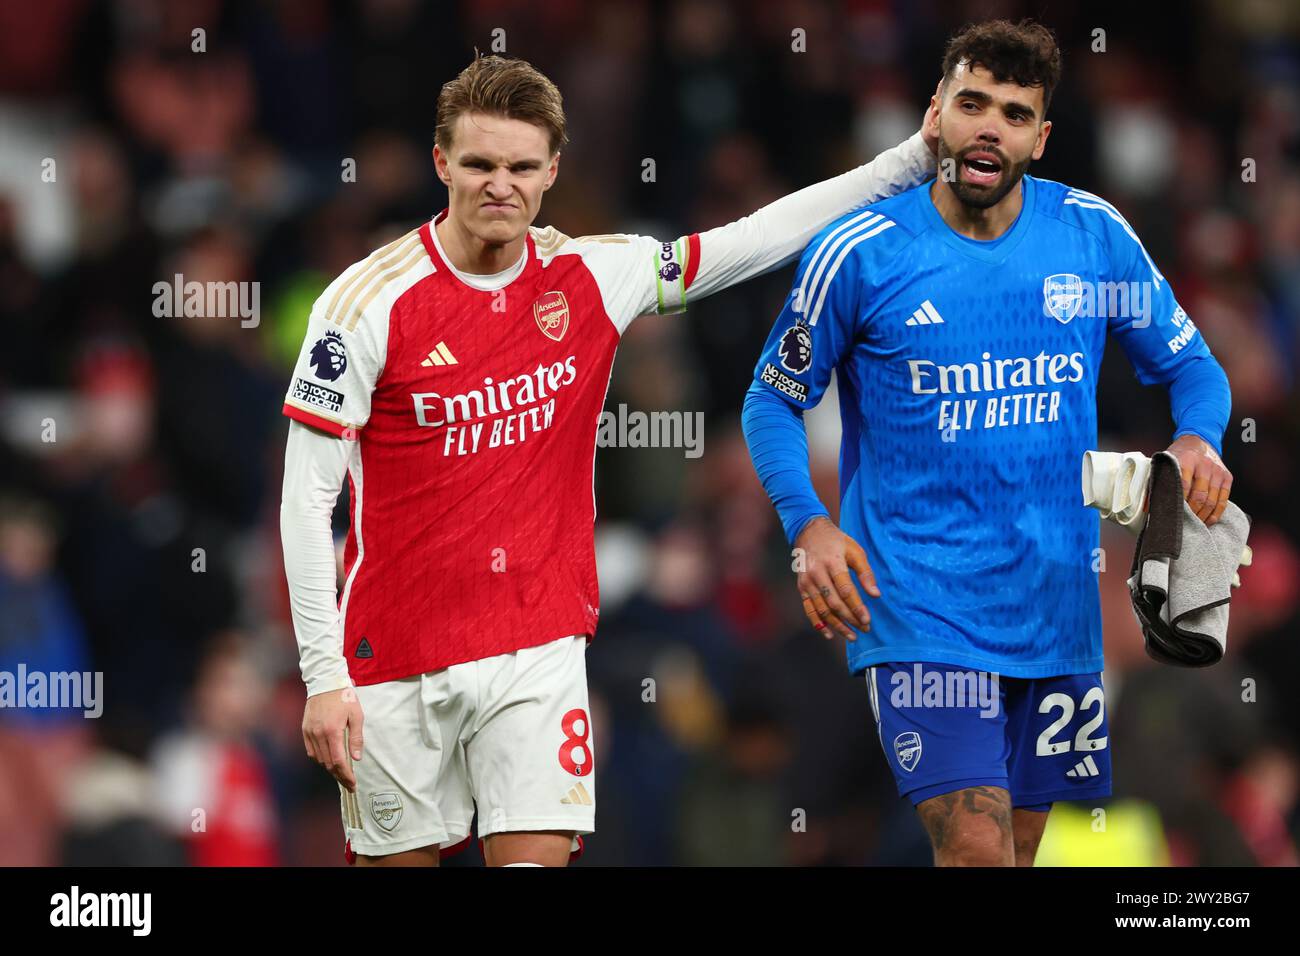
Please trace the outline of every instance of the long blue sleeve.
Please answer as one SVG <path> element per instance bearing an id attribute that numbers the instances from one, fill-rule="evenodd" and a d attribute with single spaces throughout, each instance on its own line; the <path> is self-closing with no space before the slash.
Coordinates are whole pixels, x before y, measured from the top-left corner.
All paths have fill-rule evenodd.
<path id="1" fill-rule="evenodd" d="M 828 512 L 816 494 L 811 480 L 806 433 L 801 412 L 769 389 L 755 381 L 747 391 L 741 418 L 742 428 L 755 469 L 781 519 L 787 539 L 792 545 L 804 526 L 816 516 L 828 516 Z"/>
<path id="2" fill-rule="evenodd" d="M 1175 423 L 1175 438 L 1185 434 L 1195 434 L 1210 443 L 1218 453 L 1222 453 L 1221 444 L 1231 411 L 1231 394 L 1228 379 L 1223 369 L 1213 357 L 1207 354 L 1186 362 L 1168 385 L 1172 416 Z"/>

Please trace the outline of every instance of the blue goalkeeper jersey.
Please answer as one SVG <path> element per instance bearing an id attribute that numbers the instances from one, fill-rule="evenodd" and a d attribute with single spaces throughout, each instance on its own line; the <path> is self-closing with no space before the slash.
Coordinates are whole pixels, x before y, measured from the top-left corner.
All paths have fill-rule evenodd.
<path id="1" fill-rule="evenodd" d="M 1183 363 L 1210 352 L 1128 223 L 1112 205 L 1089 193 L 1025 175 L 1022 212 L 997 241 L 974 241 L 951 230 L 931 202 L 928 183 L 843 218 L 820 233 L 801 259 L 794 286 L 755 370 L 756 388 L 768 388 L 799 410 L 817 405 L 836 370 L 843 432 L 840 460 L 841 528 L 865 548 L 883 597 L 869 600 L 872 628 L 847 647 L 852 671 L 888 661 L 940 662 L 1028 678 L 1095 672 L 1103 668 L 1098 576 L 1099 518 L 1081 504 L 1081 457 L 1097 443 L 1095 390 L 1108 332 L 1119 340 L 1143 384 L 1168 383 Z"/>

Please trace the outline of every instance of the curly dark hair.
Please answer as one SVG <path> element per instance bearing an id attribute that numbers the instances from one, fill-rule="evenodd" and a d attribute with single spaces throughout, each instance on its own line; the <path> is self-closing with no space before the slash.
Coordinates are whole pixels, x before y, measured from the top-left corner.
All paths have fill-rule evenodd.
<path id="1" fill-rule="evenodd" d="M 1054 37 L 1048 28 L 1032 20 L 1024 19 L 1014 24 L 1003 18 L 968 25 L 950 39 L 946 47 L 942 65 L 945 83 L 959 64 L 978 65 L 989 71 L 997 82 L 1012 81 L 1024 87 L 1041 87 L 1043 91 L 1043 110 L 1045 114 L 1061 74 L 1061 55 Z"/>

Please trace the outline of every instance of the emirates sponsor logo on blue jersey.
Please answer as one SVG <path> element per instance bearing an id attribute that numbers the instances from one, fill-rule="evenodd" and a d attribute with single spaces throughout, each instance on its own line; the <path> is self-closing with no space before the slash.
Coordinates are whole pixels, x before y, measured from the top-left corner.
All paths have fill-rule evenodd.
<path id="1" fill-rule="evenodd" d="M 1044 387 L 1051 385 L 1080 382 L 1084 377 L 1083 352 L 1048 354 L 1040 351 L 1037 356 L 993 359 L 986 350 L 978 362 L 942 365 L 926 360 L 908 360 L 913 393 L 918 395 L 979 393 L 1013 388 Z"/>

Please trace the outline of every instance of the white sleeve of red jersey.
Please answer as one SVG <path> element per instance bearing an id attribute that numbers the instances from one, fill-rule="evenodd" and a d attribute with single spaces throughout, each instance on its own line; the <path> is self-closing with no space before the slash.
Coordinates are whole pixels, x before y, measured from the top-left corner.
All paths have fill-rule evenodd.
<path id="1" fill-rule="evenodd" d="M 635 316 L 654 311 L 664 314 L 684 311 L 689 299 L 705 296 L 793 261 L 821 229 L 845 214 L 918 185 L 934 175 L 936 160 L 919 132 L 901 144 L 880 154 L 873 161 L 843 174 L 792 193 L 735 222 L 666 243 L 644 236 L 596 236 L 582 241 L 609 244 L 606 250 L 592 250 L 588 260 L 608 259 L 617 251 L 621 268 L 612 271 L 603 262 L 596 270 L 610 313 L 622 333 Z"/>
<path id="2" fill-rule="evenodd" d="M 702 297 L 787 264 L 800 254 L 817 233 L 841 216 L 921 184 L 935 173 L 935 159 L 918 132 L 901 144 L 880 154 L 873 161 L 843 174 L 792 193 L 739 220 L 699 234 L 699 263 L 684 291 L 695 297 Z"/>
<path id="3" fill-rule="evenodd" d="M 309 696 L 348 687 L 351 683 L 343 650 L 343 634 L 337 600 L 336 560 L 331 528 L 332 513 L 351 457 L 358 447 L 355 442 L 340 440 L 291 421 L 286 451 L 280 520 L 282 545 L 295 635 L 299 649 L 300 669 Z"/>
<path id="4" fill-rule="evenodd" d="M 305 337 L 284 402 L 283 413 L 289 417 L 340 437 L 354 439 L 369 418 L 371 395 L 384 364 L 387 348 L 387 300 L 377 301 L 377 291 L 382 292 L 382 258 L 376 262 L 377 253 L 344 271 L 313 304 Z"/>

